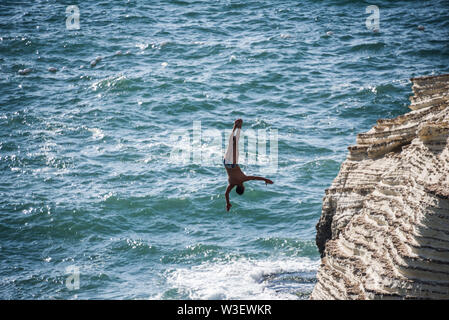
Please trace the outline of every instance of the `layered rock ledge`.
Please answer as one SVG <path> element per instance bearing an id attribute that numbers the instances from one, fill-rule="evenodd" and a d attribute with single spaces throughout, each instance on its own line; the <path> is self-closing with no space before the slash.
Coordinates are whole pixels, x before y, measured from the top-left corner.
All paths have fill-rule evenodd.
<path id="1" fill-rule="evenodd" d="M 349 153 L 332 185 L 326 191 L 323 201 L 322 214 L 317 226 L 316 242 L 321 255 L 321 263 L 317 276 L 317 282 L 310 299 L 449 299 L 449 149 L 448 145 L 449 129 L 449 75 L 412 78 L 414 96 L 410 98 L 412 111 L 393 119 L 380 119 L 370 131 L 357 135 L 357 144 L 348 148 Z"/>

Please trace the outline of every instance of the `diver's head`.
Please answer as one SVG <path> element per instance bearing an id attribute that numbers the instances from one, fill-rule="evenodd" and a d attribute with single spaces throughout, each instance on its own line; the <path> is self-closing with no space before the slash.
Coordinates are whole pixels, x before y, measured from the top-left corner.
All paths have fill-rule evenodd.
<path id="1" fill-rule="evenodd" d="M 245 187 L 243 185 L 243 183 L 239 185 L 237 185 L 236 190 L 237 194 L 242 195 L 244 193 Z"/>

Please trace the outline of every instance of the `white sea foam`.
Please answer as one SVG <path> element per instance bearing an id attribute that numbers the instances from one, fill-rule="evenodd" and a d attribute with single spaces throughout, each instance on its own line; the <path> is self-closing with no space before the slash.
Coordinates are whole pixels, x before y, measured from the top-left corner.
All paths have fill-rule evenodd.
<path id="1" fill-rule="evenodd" d="M 95 128 L 88 128 L 88 132 L 89 130 L 92 134 L 92 138 L 95 140 L 100 140 L 104 138 L 104 134 L 101 129 Z"/>
<path id="2" fill-rule="evenodd" d="M 134 46 L 138 47 L 140 50 L 144 51 L 147 47 L 148 49 L 149 44 L 147 43 L 139 43 Z"/>
<path id="3" fill-rule="evenodd" d="M 298 299 L 297 295 L 293 292 L 280 291 L 270 287 L 269 275 L 280 274 L 294 272 L 314 272 L 318 267 L 320 261 L 315 261 L 302 257 L 300 258 L 287 258 L 260 260 L 242 259 L 226 262 L 206 262 L 199 265 L 188 268 L 180 268 L 167 272 L 167 281 L 169 285 L 188 295 L 192 299 L 256 299 L 265 300 L 288 299 Z"/>
<path id="4" fill-rule="evenodd" d="M 93 91 L 97 91 L 98 89 L 115 87 L 117 85 L 121 83 L 119 82 L 126 81 L 127 77 L 121 74 L 113 76 L 112 76 L 105 78 L 99 80 L 93 83 L 92 83 L 91 87 Z"/>

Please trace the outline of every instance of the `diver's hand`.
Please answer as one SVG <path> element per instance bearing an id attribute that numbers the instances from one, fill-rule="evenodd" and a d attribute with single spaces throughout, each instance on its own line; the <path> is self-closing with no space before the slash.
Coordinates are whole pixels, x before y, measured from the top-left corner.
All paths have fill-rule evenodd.
<path id="1" fill-rule="evenodd" d="M 226 210 L 229 211 L 232 206 L 229 202 L 226 206 Z"/>

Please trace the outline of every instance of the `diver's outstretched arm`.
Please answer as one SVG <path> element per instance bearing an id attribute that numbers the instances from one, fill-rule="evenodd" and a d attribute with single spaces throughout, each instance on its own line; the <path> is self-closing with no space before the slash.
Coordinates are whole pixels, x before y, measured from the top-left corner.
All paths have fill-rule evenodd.
<path id="1" fill-rule="evenodd" d="M 255 180 L 259 180 L 263 181 L 267 184 L 273 184 L 273 181 L 269 179 L 263 177 L 255 176 L 246 176 L 245 181 Z"/>

